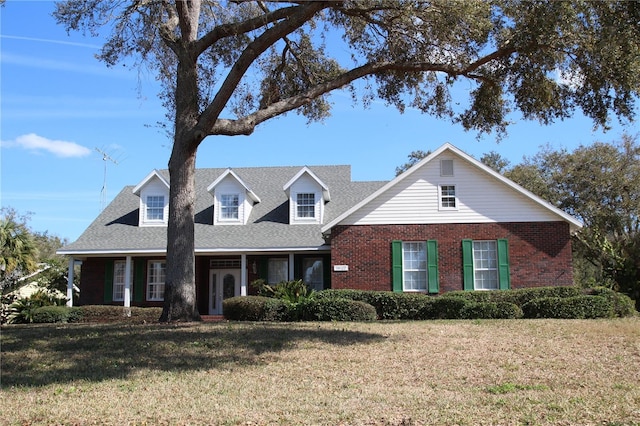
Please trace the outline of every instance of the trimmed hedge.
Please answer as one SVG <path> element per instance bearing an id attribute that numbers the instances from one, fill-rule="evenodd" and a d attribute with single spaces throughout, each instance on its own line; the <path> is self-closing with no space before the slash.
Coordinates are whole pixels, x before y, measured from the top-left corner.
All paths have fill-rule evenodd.
<path id="1" fill-rule="evenodd" d="M 460 311 L 460 317 L 464 319 L 517 319 L 523 317 L 523 310 L 518 306 L 509 302 L 482 302 L 478 303 L 472 302 L 465 305 Z"/>
<path id="2" fill-rule="evenodd" d="M 577 319 L 609 318 L 615 316 L 614 305 L 611 300 L 601 296 L 583 295 L 564 298 L 556 297 L 548 297 L 531 300 L 523 305 L 522 309 L 526 318 L 554 318 Z"/>
<path id="3" fill-rule="evenodd" d="M 313 294 L 315 300 L 341 298 L 359 301 L 367 303 L 375 308 L 378 319 L 387 320 L 400 320 L 423 319 L 423 309 L 432 302 L 434 298 L 423 294 L 409 293 L 397 293 L 385 291 L 372 291 L 341 289 L 336 290 L 329 289 Z"/>
<path id="4" fill-rule="evenodd" d="M 39 308 L 34 309 L 32 313 L 32 319 L 33 323 L 65 323 L 80 322 L 82 319 L 82 309 L 77 307 L 55 306 L 44 306 Z"/>
<path id="5" fill-rule="evenodd" d="M 304 321 L 375 321 L 377 317 L 376 309 L 370 304 L 360 301 L 343 298 L 322 298 L 320 299 L 308 299 L 300 303 L 297 308 L 299 313 L 299 318 Z"/>
<path id="6" fill-rule="evenodd" d="M 81 313 L 81 322 L 98 323 L 125 322 L 138 323 L 153 323 L 158 321 L 162 312 L 162 308 L 156 307 L 136 307 L 124 308 L 124 306 L 108 305 L 86 305 L 78 307 Z"/>
<path id="7" fill-rule="evenodd" d="M 291 320 L 292 312 L 290 304 L 282 300 L 269 297 L 259 296 L 239 296 L 226 299 L 223 302 L 223 307 L 224 317 L 229 320 L 244 321 L 286 321 Z"/>

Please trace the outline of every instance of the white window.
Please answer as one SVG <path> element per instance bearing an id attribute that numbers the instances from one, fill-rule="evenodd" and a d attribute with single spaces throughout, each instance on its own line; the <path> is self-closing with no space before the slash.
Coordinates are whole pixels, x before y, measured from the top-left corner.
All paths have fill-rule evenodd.
<path id="1" fill-rule="evenodd" d="M 298 193 L 296 200 L 297 205 L 296 210 L 296 214 L 297 218 L 307 218 L 312 219 L 316 217 L 315 210 L 315 193 Z"/>
<path id="2" fill-rule="evenodd" d="M 148 263 L 147 286 L 147 301 L 164 301 L 165 281 L 165 275 L 166 265 L 165 261 L 151 261 Z"/>
<path id="3" fill-rule="evenodd" d="M 403 278 L 403 291 L 427 291 L 427 247 L 425 242 L 403 242 L 402 247 L 403 258 L 402 262 Z"/>
<path id="4" fill-rule="evenodd" d="M 279 283 L 283 281 L 288 281 L 288 260 L 284 258 L 269 258 L 268 261 L 268 271 L 267 284 L 275 284 Z"/>
<path id="5" fill-rule="evenodd" d="M 220 220 L 239 220 L 239 194 L 222 194 L 220 197 Z"/>
<path id="6" fill-rule="evenodd" d="M 320 291 L 324 289 L 323 266 L 323 262 L 322 258 L 304 258 L 302 263 L 303 273 L 304 273 L 303 282 L 312 289 L 316 291 Z"/>
<path id="7" fill-rule="evenodd" d="M 124 297 L 126 266 L 126 261 L 115 261 L 114 264 L 113 287 L 113 301 L 123 301 Z M 131 268 L 130 275 L 130 284 L 134 283 L 133 282 L 133 268 Z"/>
<path id="8" fill-rule="evenodd" d="M 164 217 L 165 197 L 162 195 L 155 195 L 151 196 L 146 196 L 146 219 L 150 221 L 164 221 Z"/>
<path id="9" fill-rule="evenodd" d="M 447 210 L 454 210 L 457 208 L 456 189 L 455 185 L 440 185 L 439 189 L 440 195 L 440 208 Z"/>
<path id="10" fill-rule="evenodd" d="M 474 277 L 474 288 L 477 290 L 491 290 L 499 288 L 498 271 L 498 266 L 497 245 L 495 240 L 493 241 L 473 241 L 473 255 Z"/>

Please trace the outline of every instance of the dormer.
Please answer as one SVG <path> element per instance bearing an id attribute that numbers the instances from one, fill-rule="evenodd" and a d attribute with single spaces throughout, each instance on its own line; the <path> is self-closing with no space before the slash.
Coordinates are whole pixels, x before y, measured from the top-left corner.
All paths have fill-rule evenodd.
<path id="1" fill-rule="evenodd" d="M 154 170 L 148 175 L 133 189 L 133 193 L 140 198 L 139 227 L 151 226 L 166 226 L 168 222 L 168 216 L 169 186 L 169 182 L 156 170 Z"/>
<path id="2" fill-rule="evenodd" d="M 308 167 L 304 167 L 288 182 L 284 185 L 283 189 L 289 198 L 289 224 L 322 224 L 323 222 L 325 204 L 330 201 L 330 195 L 328 186 L 319 179 Z"/>
<path id="3" fill-rule="evenodd" d="M 214 204 L 213 225 L 239 225 L 246 224 L 250 215 L 253 205 L 260 202 L 260 199 L 232 169 L 227 169 L 206 189 L 214 197 Z"/>

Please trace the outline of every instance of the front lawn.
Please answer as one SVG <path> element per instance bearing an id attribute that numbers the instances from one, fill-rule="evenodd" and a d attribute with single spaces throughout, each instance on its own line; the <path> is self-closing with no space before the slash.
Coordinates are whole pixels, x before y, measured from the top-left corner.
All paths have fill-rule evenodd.
<path id="1" fill-rule="evenodd" d="M 1 328 L 1 358 L 0 423 L 12 425 L 49 424 L 243 424 L 410 425 L 430 424 L 632 425 L 640 425 L 640 318 L 597 320 L 494 320 L 339 323 L 212 323 L 171 325 L 91 324 L 8 326 Z"/>

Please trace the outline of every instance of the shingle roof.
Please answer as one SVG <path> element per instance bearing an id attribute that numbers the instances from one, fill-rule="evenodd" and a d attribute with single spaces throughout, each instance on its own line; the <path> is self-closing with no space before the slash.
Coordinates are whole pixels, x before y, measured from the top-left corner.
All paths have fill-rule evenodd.
<path id="1" fill-rule="evenodd" d="M 283 186 L 304 167 L 284 167 L 236 168 L 232 169 L 260 198 L 261 202 L 254 205 L 247 225 L 213 226 L 213 198 L 206 188 L 228 169 L 196 169 L 195 247 L 197 252 L 226 252 L 318 249 L 326 245 L 321 232 L 322 225 L 289 225 L 289 204 Z M 120 253 L 164 253 L 166 246 L 166 227 L 138 227 L 140 198 L 133 193 L 134 186 L 126 186 L 76 241 L 64 247 L 59 253 L 73 255 Z M 386 182 L 351 182 L 351 166 L 309 166 L 310 170 L 331 189 L 331 201 L 326 204 L 324 222 L 328 223 L 381 187 Z M 160 174 L 169 180 L 168 170 L 158 170 Z"/>

